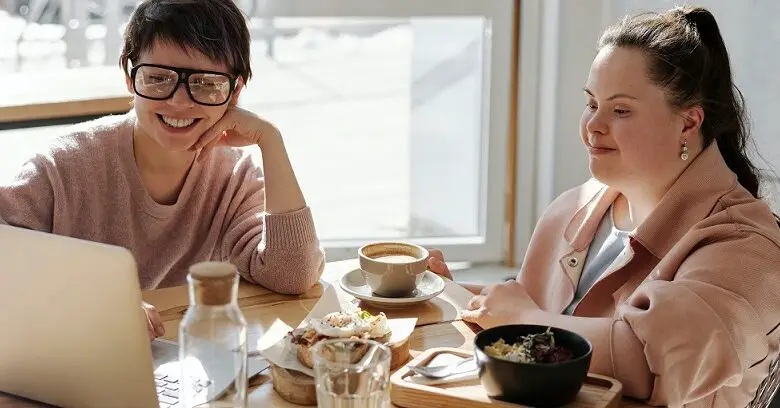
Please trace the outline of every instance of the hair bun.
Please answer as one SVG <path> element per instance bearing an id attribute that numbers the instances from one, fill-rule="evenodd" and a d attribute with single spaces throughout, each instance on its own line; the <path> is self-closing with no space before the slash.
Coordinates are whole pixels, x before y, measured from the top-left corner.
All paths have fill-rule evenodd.
<path id="1" fill-rule="evenodd" d="M 688 23 L 693 25 L 699 32 L 701 34 L 705 32 L 709 32 L 709 29 L 714 25 L 717 29 L 717 23 L 714 16 L 710 11 L 702 7 L 684 7 L 680 9 L 683 16 Z"/>

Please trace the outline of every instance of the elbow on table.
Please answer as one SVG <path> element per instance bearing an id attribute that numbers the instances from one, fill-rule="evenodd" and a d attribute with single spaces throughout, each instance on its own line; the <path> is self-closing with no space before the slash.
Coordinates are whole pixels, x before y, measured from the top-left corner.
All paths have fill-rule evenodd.
<path id="1" fill-rule="evenodd" d="M 297 253 L 276 254 L 273 261 L 266 264 L 266 272 L 261 274 L 267 276 L 253 276 L 253 280 L 262 285 L 280 294 L 295 295 L 299 295 L 304 293 L 313 287 L 319 280 L 324 270 L 325 262 L 325 256 L 324 252 L 320 247 L 307 253 Z"/>
<path id="2" fill-rule="evenodd" d="M 318 252 L 318 255 L 307 258 L 307 261 L 300 265 L 298 269 L 291 274 L 295 277 L 288 282 L 287 281 L 284 289 L 280 293 L 295 295 L 299 295 L 304 293 L 313 287 L 319 280 L 324 270 L 325 264 L 325 257 L 322 252 Z"/>

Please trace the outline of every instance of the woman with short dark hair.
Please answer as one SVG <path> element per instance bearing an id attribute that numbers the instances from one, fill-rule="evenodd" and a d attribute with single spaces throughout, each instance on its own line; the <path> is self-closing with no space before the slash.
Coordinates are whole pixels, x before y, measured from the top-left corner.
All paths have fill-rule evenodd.
<path id="1" fill-rule="evenodd" d="M 147 0 L 140 3 L 126 27 L 124 47 L 120 62 L 126 73 L 127 89 L 135 95 L 133 111 L 125 115 L 107 117 L 81 125 L 79 130 L 58 139 L 48 149 L 27 160 L 15 180 L 0 185 L 0 220 L 12 225 L 125 247 L 132 251 L 138 263 L 140 284 L 144 290 L 185 284 L 189 266 L 200 261 L 215 260 L 233 262 L 244 279 L 283 293 L 302 293 L 314 285 L 323 271 L 325 262 L 310 212 L 296 179 L 279 130 L 255 114 L 237 106 L 238 97 L 250 77 L 250 36 L 244 16 L 232 0 Z M 150 320 L 150 338 L 163 332 L 157 313 L 148 305 L 144 305 Z M 263 159 L 261 164 L 240 147 L 258 145 Z"/>

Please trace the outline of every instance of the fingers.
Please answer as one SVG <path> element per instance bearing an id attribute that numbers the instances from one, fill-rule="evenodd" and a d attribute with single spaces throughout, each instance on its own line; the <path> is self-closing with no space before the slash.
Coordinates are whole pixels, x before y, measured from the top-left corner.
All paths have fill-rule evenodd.
<path id="1" fill-rule="evenodd" d="M 149 314 L 150 320 L 153 326 L 155 334 L 159 337 L 165 334 L 165 328 L 163 324 L 160 316 L 156 309 L 152 308 Z"/>
<path id="2" fill-rule="evenodd" d="M 467 307 L 469 311 L 480 309 L 484 304 L 485 297 L 481 295 L 479 295 L 471 298 L 468 303 Z"/>
<path id="3" fill-rule="evenodd" d="M 471 298 L 468 303 L 467 308 L 469 310 L 461 310 L 461 319 L 465 321 L 470 323 L 474 323 L 480 325 L 480 321 L 483 320 L 486 310 L 484 307 L 485 296 L 478 295 Z"/>
<path id="4" fill-rule="evenodd" d="M 223 135 L 224 131 L 219 120 L 218 122 L 205 132 L 204 132 L 198 140 L 190 149 L 195 150 L 201 149 L 205 146 L 213 142 L 213 140 L 218 139 Z"/>
<path id="5" fill-rule="evenodd" d="M 438 249 L 429 249 L 429 256 L 443 262 L 444 261 L 444 257 L 442 251 Z"/>
<path id="6" fill-rule="evenodd" d="M 221 132 L 217 137 L 212 139 L 206 144 L 202 147 L 198 155 L 198 161 L 202 161 L 206 157 L 207 157 L 209 152 L 214 148 L 222 143 L 225 138 L 225 133 Z"/>
<path id="7" fill-rule="evenodd" d="M 465 310 L 461 311 L 461 320 L 471 323 L 479 324 L 483 317 L 486 310 L 481 308 L 476 310 Z"/>
<path id="8" fill-rule="evenodd" d="M 452 275 L 448 267 L 444 261 L 443 255 L 441 251 L 437 249 L 429 249 L 428 268 L 430 270 L 438 275 L 445 277 L 452 280 Z"/>
<path id="9" fill-rule="evenodd" d="M 146 314 L 148 324 L 147 328 L 149 333 L 150 339 L 156 338 L 161 336 L 165 334 L 165 329 L 161 317 L 155 307 L 145 302 L 142 306 Z"/>
<path id="10" fill-rule="evenodd" d="M 155 339 L 156 335 L 153 324 L 152 324 L 147 315 L 147 334 L 150 341 Z"/>
<path id="11" fill-rule="evenodd" d="M 443 262 L 437 258 L 429 257 L 428 262 L 428 269 L 429 269 L 436 274 L 447 278 L 452 280 L 452 276 L 447 265 Z"/>
<path id="12" fill-rule="evenodd" d="M 199 158 L 205 155 L 211 148 L 204 150 L 207 146 L 213 146 L 213 144 L 217 143 L 224 138 L 225 131 L 233 128 L 231 114 L 229 109 L 215 124 L 201 135 L 200 139 L 189 149 L 194 150 L 202 149 Z"/>

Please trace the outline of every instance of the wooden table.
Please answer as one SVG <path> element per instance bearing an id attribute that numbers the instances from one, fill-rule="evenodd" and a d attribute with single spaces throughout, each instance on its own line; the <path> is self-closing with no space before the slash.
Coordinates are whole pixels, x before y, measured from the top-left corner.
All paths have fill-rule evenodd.
<path id="1" fill-rule="evenodd" d="M 249 324 L 250 349 L 254 343 L 277 318 L 294 327 L 300 323 L 314 306 L 323 292 L 324 286 L 319 284 L 301 296 L 287 296 L 274 293 L 262 287 L 242 283 L 239 289 L 239 304 Z M 410 347 L 414 356 L 429 348 L 446 346 L 471 350 L 475 331 L 474 327 L 458 319 L 447 321 L 441 321 L 440 316 L 451 316 L 451 313 L 443 312 L 441 307 L 442 303 L 427 303 L 413 308 L 385 312 L 390 318 L 414 316 L 418 318 L 418 325 L 410 339 Z M 177 340 L 178 325 L 188 305 L 187 287 L 176 287 L 143 292 L 144 300 L 156 306 L 164 322 L 166 333 L 163 337 L 169 340 Z M 294 408 L 300 406 L 284 401 L 273 390 L 270 380 L 270 375 L 267 370 L 252 380 L 250 390 L 249 407 L 265 407 Z M 328 263 L 322 281 L 333 282 L 358 265 L 355 260 Z M 18 408 L 42 407 L 42 405 L 23 402 L 6 397 L 0 396 L 0 406 Z M 628 399 L 624 399 L 623 407 L 634 408 L 648 407 L 647 405 Z"/>

